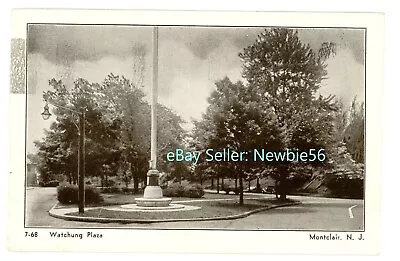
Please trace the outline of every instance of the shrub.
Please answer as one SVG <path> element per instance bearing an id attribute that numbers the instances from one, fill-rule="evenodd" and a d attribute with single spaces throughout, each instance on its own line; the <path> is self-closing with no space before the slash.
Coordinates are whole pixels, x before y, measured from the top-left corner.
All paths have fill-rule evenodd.
<path id="1" fill-rule="evenodd" d="M 115 186 L 115 181 L 111 179 L 107 179 L 109 180 L 103 180 L 102 182 L 102 186 L 105 187 L 111 187 Z"/>
<path id="2" fill-rule="evenodd" d="M 202 186 L 198 184 L 182 186 L 181 184 L 177 183 L 171 183 L 167 188 L 163 189 L 163 195 L 169 197 L 182 197 L 197 198 L 201 198 L 204 194 L 204 190 Z"/>
<path id="3" fill-rule="evenodd" d="M 364 179 L 360 178 L 353 178 L 343 175 L 339 175 L 328 178 L 326 182 L 326 185 L 331 191 L 334 196 L 342 197 L 359 198 L 363 198 L 364 193 L 363 182 L 364 184 Z"/>
<path id="4" fill-rule="evenodd" d="M 173 197 L 182 197 L 184 194 L 185 190 L 183 186 L 178 183 L 173 183 L 169 185 L 163 190 L 163 194 L 164 196 Z"/>
<path id="5" fill-rule="evenodd" d="M 240 193 L 240 189 L 238 186 L 237 188 L 231 187 L 225 187 L 221 190 L 224 191 L 227 195 L 231 192 L 234 192 L 234 194 L 239 195 Z"/>
<path id="6" fill-rule="evenodd" d="M 101 189 L 101 192 L 106 193 L 117 194 L 121 192 L 121 190 L 118 186 L 114 185 L 110 187 L 105 187 Z"/>
<path id="7" fill-rule="evenodd" d="M 65 184 L 60 186 L 57 189 L 57 198 L 60 203 L 67 204 L 76 204 L 79 202 L 78 197 L 78 186 L 74 185 Z M 103 199 L 100 194 L 100 191 L 94 187 L 90 186 L 85 186 L 85 203 L 88 204 L 95 204 L 99 203 L 103 201 Z"/>
<path id="8" fill-rule="evenodd" d="M 288 178 L 287 183 L 287 187 L 288 191 L 292 192 L 297 190 L 299 189 L 306 184 L 306 183 L 311 181 L 311 176 L 304 174 L 299 174 L 291 175 Z"/>
<path id="9" fill-rule="evenodd" d="M 203 197 L 204 194 L 204 190 L 202 186 L 198 184 L 194 184 L 196 185 L 190 185 L 185 187 L 184 190 L 184 195 L 185 197 L 194 198 L 199 198 Z"/>
<path id="10" fill-rule="evenodd" d="M 102 202 L 103 200 L 102 195 L 101 197 L 100 191 L 96 188 L 92 186 L 86 186 L 85 189 L 85 203 L 88 204 L 96 204 Z"/>
<path id="11" fill-rule="evenodd" d="M 229 194 L 232 190 L 232 188 L 230 187 L 223 187 L 222 190 L 227 194 Z"/>
<path id="12" fill-rule="evenodd" d="M 231 192 L 234 192 L 234 188 L 229 186 L 225 187 L 224 187 L 220 190 L 224 191 L 227 195 Z"/>
<path id="13" fill-rule="evenodd" d="M 39 184 L 43 187 L 55 187 L 59 186 L 59 181 L 57 180 L 50 180 L 50 181 L 43 183 Z"/>
<path id="14" fill-rule="evenodd" d="M 75 185 L 74 185 L 65 184 L 58 187 L 57 188 L 57 198 L 60 203 L 67 204 L 73 204 L 78 203 L 78 187 Z"/>
<path id="15" fill-rule="evenodd" d="M 135 194 L 134 188 L 129 188 L 124 187 L 120 190 L 124 193 L 127 194 Z M 140 193 L 140 191 L 142 190 L 138 189 L 138 193 Z"/>

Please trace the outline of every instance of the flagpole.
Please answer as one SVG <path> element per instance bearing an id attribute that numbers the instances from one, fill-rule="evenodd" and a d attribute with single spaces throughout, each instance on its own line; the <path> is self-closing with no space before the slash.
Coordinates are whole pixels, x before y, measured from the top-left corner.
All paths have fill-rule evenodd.
<path id="1" fill-rule="evenodd" d="M 158 88 L 158 28 L 154 26 L 153 33 L 153 76 L 152 93 L 151 116 L 151 156 L 150 169 L 155 170 L 157 169 L 157 110 Z"/>
<path id="2" fill-rule="evenodd" d="M 152 207 L 169 207 L 172 200 L 171 198 L 164 198 L 161 187 L 159 185 L 159 177 L 160 175 L 157 169 L 157 106 L 158 84 L 158 28 L 154 26 L 153 31 L 153 79 L 151 99 L 152 100 L 151 105 L 151 155 L 150 159 L 149 170 L 147 174 L 147 185 L 145 189 L 143 198 L 136 198 L 136 202 L 138 207 L 146 207 L 144 208 Z"/>

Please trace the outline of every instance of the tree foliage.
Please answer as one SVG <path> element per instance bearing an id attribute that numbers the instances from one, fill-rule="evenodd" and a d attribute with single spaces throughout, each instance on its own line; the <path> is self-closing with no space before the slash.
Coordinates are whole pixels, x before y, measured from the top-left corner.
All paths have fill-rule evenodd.
<path id="1" fill-rule="evenodd" d="M 358 103 L 355 96 L 351 105 L 349 115 L 349 123 L 344 133 L 346 145 L 349 152 L 355 161 L 359 163 L 364 163 L 364 143 L 365 145 L 364 138 L 365 122 L 364 113 L 365 115 L 364 108 L 364 103 Z"/>
<path id="2" fill-rule="evenodd" d="M 51 124 L 50 129 L 45 131 L 45 136 L 43 140 L 34 142 L 38 150 L 38 155 L 42 160 L 41 165 L 45 168 L 40 171 L 42 173 L 63 174 L 67 176 L 70 182 L 76 182 L 77 176 L 78 147 L 79 129 L 78 114 L 72 111 L 80 113 L 85 111 L 85 166 L 87 176 L 101 176 L 104 172 L 104 168 L 116 168 L 115 162 L 119 159 L 120 154 L 114 142 L 119 138 L 118 128 L 120 124 L 116 121 L 111 121 L 104 117 L 102 113 L 102 108 L 95 97 L 96 96 L 97 84 L 91 84 L 83 79 L 76 80 L 74 87 L 69 91 L 61 81 L 53 79 L 48 82 L 54 89 L 45 93 L 43 97 L 51 103 L 56 104 L 63 107 L 55 107 L 52 111 L 56 117 L 56 121 Z"/>
<path id="3" fill-rule="evenodd" d="M 60 81 L 53 79 L 48 82 L 53 87 L 52 91 L 44 93 L 44 98 L 61 107 L 56 107 L 52 110 L 56 117 L 56 121 L 52 123 L 43 140 L 34 142 L 38 148 L 37 154 L 40 173 L 62 174 L 68 176 L 72 183 L 77 177 L 77 153 L 79 132 L 77 119 L 70 110 L 80 112 L 84 111 L 86 116 L 85 125 L 85 157 L 86 175 L 98 176 L 104 179 L 111 175 L 123 174 L 123 180 L 128 183 L 133 178 L 135 191 L 138 191 L 138 183 L 146 178 L 150 153 L 150 105 L 145 101 L 143 92 L 132 84 L 129 80 L 122 76 L 116 76 L 111 74 L 101 83 L 90 83 L 82 78 L 75 81 L 75 86 L 70 90 Z M 161 170 L 169 172 L 173 171 L 165 161 L 164 153 L 171 148 L 180 147 L 186 134 L 181 126 L 182 120 L 174 112 L 162 105 L 158 105 L 159 139 L 159 165 Z"/>
<path id="4" fill-rule="evenodd" d="M 227 77 L 222 80 L 216 82 L 216 90 L 212 92 L 210 98 L 208 99 L 209 105 L 203 121 L 196 123 L 195 136 L 203 150 L 212 148 L 216 151 L 221 151 L 227 148 L 239 152 L 246 152 L 251 155 L 254 148 L 259 148 L 268 147 L 272 149 L 277 149 L 281 147 L 277 119 L 270 109 L 262 106 L 260 102 L 259 95 L 254 91 L 249 90 L 242 82 L 232 83 Z M 246 178 L 246 173 L 252 173 L 261 167 L 254 162 L 241 162 L 237 164 L 230 162 L 205 162 L 216 172 L 222 174 L 225 172 L 225 177 L 238 177 L 241 191 L 240 196 L 240 203 L 243 204 L 243 178 Z"/>
<path id="5" fill-rule="evenodd" d="M 208 109 L 201 122 L 196 123 L 195 134 L 198 143 L 214 148 L 230 147 L 239 151 L 244 151 L 256 148 L 265 148 L 271 151 L 288 149 L 297 150 L 306 150 L 310 148 L 326 148 L 331 142 L 334 137 L 333 113 L 337 108 L 332 96 L 326 97 L 318 96 L 317 92 L 327 75 L 326 66 L 326 61 L 329 56 L 335 54 L 335 43 L 324 43 L 317 52 L 301 42 L 296 30 L 284 28 L 267 29 L 259 35 L 254 43 L 243 50 L 239 55 L 243 63 L 242 75 L 247 81 L 246 85 L 240 82 L 233 84 L 227 79 L 217 82 L 216 89 L 211 95 Z M 286 162 L 279 162 L 273 166 L 272 176 L 278 180 L 278 187 L 281 198 L 285 199 L 289 188 L 290 181 L 310 167 L 305 164 L 293 164 Z M 272 168 L 264 164 L 260 166 L 248 164 L 234 164 L 235 169 L 242 168 L 239 172 L 242 178 L 243 173 L 262 168 Z"/>

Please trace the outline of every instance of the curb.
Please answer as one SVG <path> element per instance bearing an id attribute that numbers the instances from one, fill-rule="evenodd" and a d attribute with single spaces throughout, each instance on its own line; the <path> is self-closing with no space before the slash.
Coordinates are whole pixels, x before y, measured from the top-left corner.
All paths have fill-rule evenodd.
<path id="1" fill-rule="evenodd" d="M 301 202 L 296 202 L 292 203 L 289 203 L 281 205 L 264 207 L 249 211 L 239 214 L 227 216 L 217 217 L 195 218 L 170 219 L 128 219 L 110 218 L 90 217 L 70 216 L 65 214 L 61 214 L 55 213 L 54 209 L 57 205 L 56 203 L 49 211 L 49 215 L 53 217 L 69 221 L 91 222 L 102 223 L 120 223 L 124 224 L 133 223 L 150 223 L 173 222 L 203 221 L 228 220 L 243 218 L 251 215 L 256 213 L 272 209 L 297 205 L 301 205 Z"/>

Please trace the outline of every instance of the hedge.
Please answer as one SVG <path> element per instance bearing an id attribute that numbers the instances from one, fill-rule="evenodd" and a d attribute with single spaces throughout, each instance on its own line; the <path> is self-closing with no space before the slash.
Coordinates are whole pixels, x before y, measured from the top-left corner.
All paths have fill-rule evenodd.
<path id="1" fill-rule="evenodd" d="M 358 178 L 350 178 L 343 175 L 344 176 L 336 176 L 328 178 L 326 182 L 326 185 L 330 190 L 333 195 L 339 197 L 343 197 L 356 198 L 360 199 L 364 197 L 364 179 Z"/>
<path id="2" fill-rule="evenodd" d="M 173 183 L 169 185 L 164 189 L 163 190 L 163 195 L 169 197 L 184 197 L 195 198 L 199 198 L 203 197 L 204 193 L 204 190 L 202 186 L 198 184 L 184 186 L 178 183 Z"/>
<path id="3" fill-rule="evenodd" d="M 60 203 L 67 204 L 77 204 L 79 203 L 78 196 L 78 190 L 79 192 L 78 186 L 74 185 L 65 184 L 58 187 L 57 188 L 57 198 Z M 99 190 L 94 187 L 90 186 L 85 186 L 85 203 L 88 204 L 96 204 L 102 202 L 103 200 Z"/>

